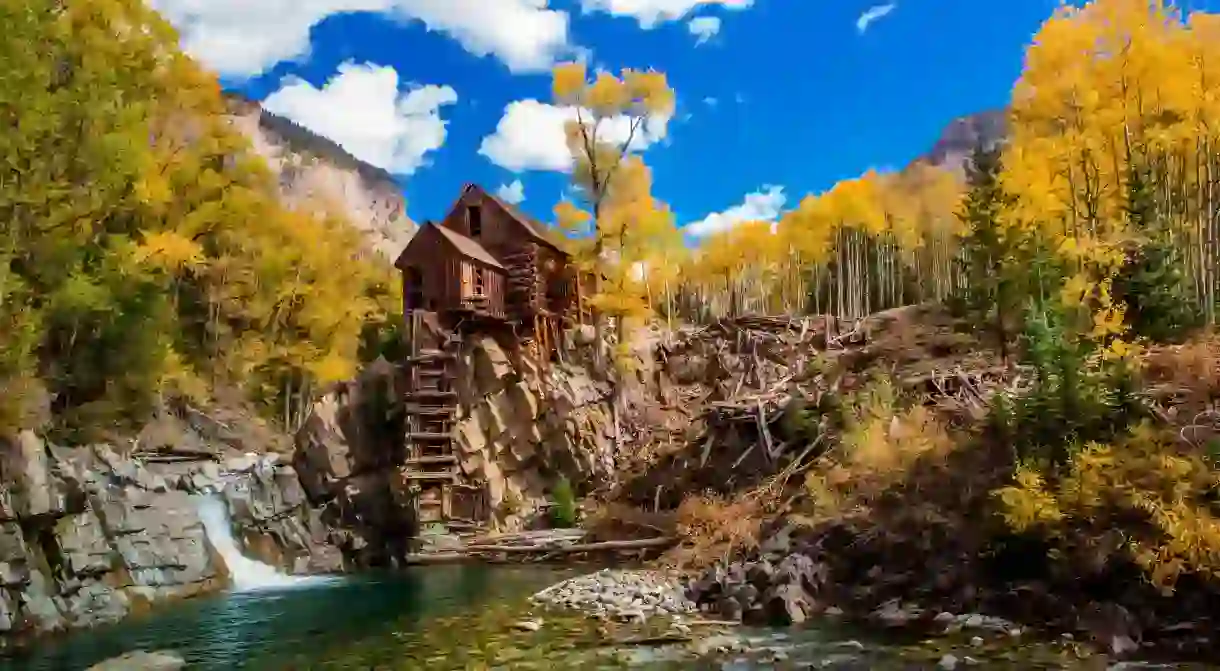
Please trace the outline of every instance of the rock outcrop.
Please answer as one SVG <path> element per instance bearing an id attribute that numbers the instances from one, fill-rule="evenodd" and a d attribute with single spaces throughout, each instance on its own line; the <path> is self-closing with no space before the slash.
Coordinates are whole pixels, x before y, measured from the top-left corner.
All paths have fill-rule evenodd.
<path id="1" fill-rule="evenodd" d="M 107 444 L 73 448 L 58 448 L 26 429 L 0 446 L 0 646 L 12 645 L 45 633 L 113 621 L 157 603 L 217 590 L 227 584 L 227 569 L 209 541 L 199 515 L 198 495 L 218 492 L 227 500 L 235 533 L 245 537 L 248 551 L 268 562 L 296 572 L 340 570 L 340 555 L 327 545 L 327 533 L 314 512 L 304 505 L 305 499 L 292 467 L 278 464 L 276 456 L 232 458 L 223 462 L 150 463 L 121 454 Z"/>
<path id="2" fill-rule="evenodd" d="M 517 529 L 526 524 L 530 514 L 546 502 L 549 489 L 561 475 L 577 486 L 602 482 L 614 476 L 617 460 L 614 448 L 610 385 L 592 375 L 587 367 L 575 364 L 555 363 L 542 370 L 538 363 L 519 351 L 507 349 L 489 336 L 466 342 L 460 363 L 458 440 L 463 474 L 473 482 L 485 484 L 493 521 L 502 528 Z"/>
<path id="3" fill-rule="evenodd" d="M 614 447 L 609 385 L 578 363 L 552 363 L 544 367 L 519 348 L 508 347 L 489 336 L 472 336 L 463 344 L 457 368 L 458 409 L 455 439 L 463 480 L 482 489 L 492 527 L 515 531 L 528 525 L 548 500 L 549 491 L 562 475 L 578 489 L 591 488 L 613 477 L 619 460 Z M 404 540 L 415 533 L 411 495 L 398 470 L 403 462 L 402 430 L 390 413 L 398 387 L 394 366 L 381 361 L 365 371 L 359 379 L 333 390 L 316 403 L 310 416 L 297 435 L 297 449 L 293 461 L 310 501 L 322 510 L 351 565 L 391 565 L 405 553 Z"/>
<path id="4" fill-rule="evenodd" d="M 954 119 L 945 128 L 929 152 L 916 160 L 932 166 L 946 169 L 964 175 L 964 167 L 975 149 L 979 144 L 989 149 L 1007 138 L 1007 110 L 996 109 L 983 111 Z"/>

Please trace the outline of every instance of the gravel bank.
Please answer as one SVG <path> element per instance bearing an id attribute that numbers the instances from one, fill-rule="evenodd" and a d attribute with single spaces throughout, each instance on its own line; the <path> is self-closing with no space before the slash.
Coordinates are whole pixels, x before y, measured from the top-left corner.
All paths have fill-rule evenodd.
<path id="1" fill-rule="evenodd" d="M 543 606 L 576 610 L 600 618 L 641 622 L 655 616 L 679 616 L 696 613 L 696 606 L 685 594 L 685 588 L 677 578 L 656 571 L 607 569 L 591 574 L 565 580 L 539 592 L 532 597 L 532 602 Z"/>

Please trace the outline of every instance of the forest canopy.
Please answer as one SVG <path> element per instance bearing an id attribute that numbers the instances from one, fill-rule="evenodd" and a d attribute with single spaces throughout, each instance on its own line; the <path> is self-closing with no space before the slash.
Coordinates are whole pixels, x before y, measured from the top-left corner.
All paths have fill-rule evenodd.
<path id="1" fill-rule="evenodd" d="M 1055 297 L 1092 315 L 1097 336 L 1113 336 L 1128 325 L 1139 334 L 1159 337 L 1199 322 L 1215 323 L 1220 224 L 1220 24 L 1220 16 L 1203 12 L 1182 13 L 1160 0 L 1096 0 L 1081 7 L 1064 6 L 1046 21 L 1027 49 L 1024 70 L 1013 88 L 1005 140 L 999 150 L 980 152 L 968 174 L 919 162 L 897 173 L 866 173 L 806 198 L 776 222 L 747 222 L 699 241 L 668 277 L 683 277 L 661 307 L 695 319 L 749 311 L 828 313 L 853 319 L 881 309 L 925 301 L 966 299 L 992 311 L 1017 312 L 1033 298 Z"/>
<path id="2" fill-rule="evenodd" d="M 1220 175 L 1215 142 L 1220 132 L 1220 16 L 1199 12 L 1184 16 L 1160 1 L 1097 0 L 1080 8 L 1064 7 L 1045 23 L 1027 51 L 1024 71 L 1014 87 L 1003 149 L 979 154 L 967 174 L 919 163 L 895 173 L 870 172 L 805 198 L 777 222 L 747 222 L 685 246 L 668 207 L 654 196 L 651 172 L 628 147 L 590 141 L 598 122 L 626 115 L 635 128 L 673 109 L 673 93 L 662 74 L 650 71 L 592 74 L 572 63 L 555 70 L 555 101 L 589 110 L 567 130 L 575 162 L 576 201 L 558 207 L 559 225 L 574 231 L 573 248 L 601 285 L 592 298 L 602 314 L 634 319 L 654 313 L 693 321 L 740 312 L 829 313 L 853 319 L 886 308 L 926 301 L 956 301 L 981 311 L 1005 333 L 1032 303 L 1053 298 L 1074 312 L 1079 333 L 1111 344 L 1133 334 L 1161 337 L 1196 323 L 1215 323 Z M 6 38 L 0 46 L 0 115 L 9 131 L 0 136 L 0 257 L 0 428 L 37 423 L 46 397 L 58 426 L 71 434 L 137 420 L 173 398 L 203 398 L 219 384 L 236 386 L 292 426 L 321 386 L 353 374 L 379 326 L 399 323 L 399 285 L 387 264 L 361 251 L 361 238 L 341 217 L 284 208 L 266 167 L 227 120 L 217 79 L 179 51 L 176 31 L 139 0 L 82 0 L 61 5 L 21 0 L 0 7 Z"/>
<path id="3" fill-rule="evenodd" d="M 0 406 L 0 430 L 42 424 L 48 410 L 67 439 L 86 439 L 147 417 L 153 409 L 176 398 L 204 399 L 217 384 L 236 386 L 288 424 L 296 422 L 317 387 L 354 374 L 369 329 L 399 309 L 398 286 L 388 265 L 362 250 L 358 233 L 340 217 L 283 208 L 268 169 L 227 120 L 218 80 L 179 51 L 176 31 L 140 0 L 82 0 L 66 4 L 19 0 L 0 6 L 5 38 L 0 45 L 0 205 Z"/>

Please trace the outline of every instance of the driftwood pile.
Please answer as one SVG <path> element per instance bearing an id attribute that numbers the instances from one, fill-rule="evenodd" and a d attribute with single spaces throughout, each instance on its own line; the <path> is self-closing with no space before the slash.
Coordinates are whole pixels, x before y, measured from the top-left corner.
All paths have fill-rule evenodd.
<path id="1" fill-rule="evenodd" d="M 728 494 L 815 459 L 830 441 L 824 439 L 827 420 L 820 410 L 840 396 L 864 387 L 873 373 L 886 373 L 905 392 L 915 394 L 951 419 L 969 421 L 981 417 L 994 390 L 1015 383 L 1015 369 L 1001 365 L 992 350 L 938 307 L 916 306 L 878 313 L 862 320 L 847 321 L 824 316 L 798 318 L 749 316 L 720 320 L 710 325 L 678 332 L 658 345 L 657 357 L 669 386 L 667 398 L 669 410 L 689 416 L 684 435 L 649 455 L 633 477 L 626 478 L 617 497 L 650 510 L 674 509 L 689 493 L 708 491 Z"/>

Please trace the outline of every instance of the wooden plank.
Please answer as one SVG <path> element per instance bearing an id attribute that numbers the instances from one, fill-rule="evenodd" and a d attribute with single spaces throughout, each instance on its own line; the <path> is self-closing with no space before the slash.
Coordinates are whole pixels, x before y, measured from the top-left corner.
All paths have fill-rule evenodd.
<path id="1" fill-rule="evenodd" d="M 457 475 L 449 470 L 442 472 L 410 472 L 403 474 L 404 479 L 414 481 L 445 481 L 456 482 Z"/>
<path id="2" fill-rule="evenodd" d="M 417 432 L 408 433 L 406 437 L 412 440 L 439 441 L 440 440 L 452 440 L 454 437 L 452 433 L 430 432 L 419 431 Z"/>
<path id="3" fill-rule="evenodd" d="M 448 391 L 424 390 L 422 391 L 408 391 L 403 396 L 410 399 L 417 398 L 457 398 L 457 391 Z"/>
<path id="4" fill-rule="evenodd" d="M 452 464 L 456 464 L 458 461 L 457 456 L 451 455 L 444 455 L 424 456 L 408 458 L 403 462 L 406 465 Z"/>

